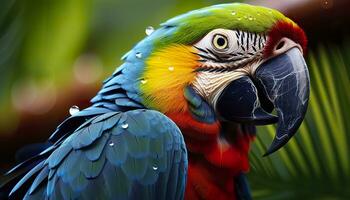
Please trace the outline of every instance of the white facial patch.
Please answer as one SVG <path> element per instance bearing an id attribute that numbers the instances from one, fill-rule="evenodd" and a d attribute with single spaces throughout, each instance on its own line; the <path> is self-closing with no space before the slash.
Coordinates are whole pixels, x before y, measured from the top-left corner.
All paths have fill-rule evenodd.
<path id="1" fill-rule="evenodd" d="M 195 44 L 194 47 L 199 51 L 198 54 L 201 58 L 201 62 L 203 63 L 203 67 L 222 69 L 225 68 L 236 68 L 242 66 L 247 63 L 257 58 L 262 56 L 264 47 L 268 38 L 263 34 L 251 33 L 237 30 L 219 29 L 215 29 L 207 34 L 204 38 Z"/>
<path id="2" fill-rule="evenodd" d="M 195 91 L 203 97 L 206 101 L 212 105 L 216 105 L 216 103 L 220 95 L 226 86 L 233 81 L 238 79 L 244 76 L 249 76 L 253 74 L 257 68 L 262 62 L 262 60 L 260 60 L 247 65 L 243 68 L 239 68 L 233 71 L 221 72 L 214 72 L 204 71 L 198 72 L 196 78 L 192 84 Z"/>
<path id="3" fill-rule="evenodd" d="M 208 102 L 212 104 L 210 105 L 215 105 L 216 102 L 221 93 L 226 86 L 231 82 L 245 75 L 244 73 L 240 72 L 236 72 L 234 71 L 225 73 L 215 72 L 210 72 L 202 71 L 204 72 L 199 72 L 195 80 L 192 84 L 197 93 L 201 95 Z"/>
<path id="4" fill-rule="evenodd" d="M 197 55 L 199 55 L 201 64 L 197 73 L 196 79 L 192 84 L 197 93 L 201 95 L 206 101 L 212 105 L 215 105 L 221 93 L 228 84 L 237 79 L 254 74 L 255 70 L 262 62 L 263 49 L 268 38 L 262 34 L 251 33 L 237 30 L 219 29 L 215 29 L 207 34 L 203 39 L 196 43 L 194 46 L 198 51 Z"/>

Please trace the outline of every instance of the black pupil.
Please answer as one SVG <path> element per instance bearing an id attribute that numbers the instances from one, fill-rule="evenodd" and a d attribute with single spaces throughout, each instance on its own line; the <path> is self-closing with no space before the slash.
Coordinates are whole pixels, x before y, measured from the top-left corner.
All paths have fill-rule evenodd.
<path id="1" fill-rule="evenodd" d="M 219 37 L 217 40 L 217 44 L 220 46 L 224 46 L 226 42 L 224 38 L 223 37 Z"/>

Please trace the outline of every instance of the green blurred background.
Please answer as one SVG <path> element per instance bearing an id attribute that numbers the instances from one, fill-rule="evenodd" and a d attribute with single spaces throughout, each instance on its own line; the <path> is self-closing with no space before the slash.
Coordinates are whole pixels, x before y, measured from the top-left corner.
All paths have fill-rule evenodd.
<path id="1" fill-rule="evenodd" d="M 25 1 L 7 0 L 0 0 L 0 174 L 15 163 L 14 156 L 16 150 L 25 144 L 45 141 L 63 119 L 69 115 L 68 109 L 74 104 L 82 108 L 87 107 L 90 98 L 99 90 L 102 80 L 112 73 L 121 62 L 120 57 L 145 35 L 145 27 L 150 26 L 158 27 L 158 24 L 169 18 L 187 11 L 219 3 L 234 2 L 221 0 L 130 0 L 126 1 L 116 0 L 29 0 Z M 309 109 L 305 120 L 295 138 L 283 149 L 269 157 L 261 156 L 271 141 L 275 126 L 259 127 L 258 137 L 252 148 L 251 158 L 251 170 L 249 177 L 255 199 L 350 199 L 350 91 L 350 41 L 349 37 L 350 1 L 344 0 L 293 0 L 289 1 L 271 0 L 268 1 L 243 1 L 248 3 L 267 6 L 278 9 L 293 19 L 305 29 L 309 39 L 309 48 L 307 57 L 311 78 L 312 90 Z"/>

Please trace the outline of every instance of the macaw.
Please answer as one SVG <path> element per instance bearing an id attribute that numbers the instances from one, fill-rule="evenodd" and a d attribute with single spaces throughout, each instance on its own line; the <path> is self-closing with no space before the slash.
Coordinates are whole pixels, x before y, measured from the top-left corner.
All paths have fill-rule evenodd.
<path id="1" fill-rule="evenodd" d="M 276 134 L 265 155 L 271 154 L 287 143 L 296 132 L 306 113 L 309 96 L 309 74 L 303 56 L 306 50 L 307 41 L 304 31 L 294 22 L 279 12 L 268 8 L 238 3 L 231 3 L 212 6 L 189 12 L 166 21 L 157 30 L 147 29 L 148 35 L 131 50 L 122 57 L 123 62 L 109 78 L 103 82 L 103 87 L 91 101 L 91 106 L 72 115 L 59 125 L 49 139 L 48 147 L 15 167 L 6 174 L 7 179 L 2 185 L 3 190 L 8 192 L 9 198 L 40 199 L 215 199 L 221 200 L 232 199 L 251 199 L 249 188 L 244 176 L 249 169 L 248 153 L 250 144 L 255 136 L 255 125 L 277 124 Z"/>

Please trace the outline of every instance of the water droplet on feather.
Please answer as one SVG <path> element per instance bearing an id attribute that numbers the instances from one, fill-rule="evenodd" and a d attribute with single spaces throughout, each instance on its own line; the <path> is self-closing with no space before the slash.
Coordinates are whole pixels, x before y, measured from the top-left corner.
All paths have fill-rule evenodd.
<path id="1" fill-rule="evenodd" d="M 69 110 L 70 115 L 73 115 L 79 112 L 80 110 L 78 106 L 74 105 L 73 105 Z"/>
<path id="2" fill-rule="evenodd" d="M 145 30 L 146 35 L 150 35 L 154 32 L 154 28 L 152 26 L 148 26 Z"/>
<path id="3" fill-rule="evenodd" d="M 137 52 L 136 55 L 137 58 L 142 58 L 142 53 L 141 52 Z"/>
<path id="4" fill-rule="evenodd" d="M 129 125 L 127 124 L 129 123 L 124 123 L 120 126 L 124 129 L 127 129 Z"/>
<path id="5" fill-rule="evenodd" d="M 146 84 L 147 82 L 147 80 L 145 79 L 141 79 L 141 83 L 143 84 Z"/>

